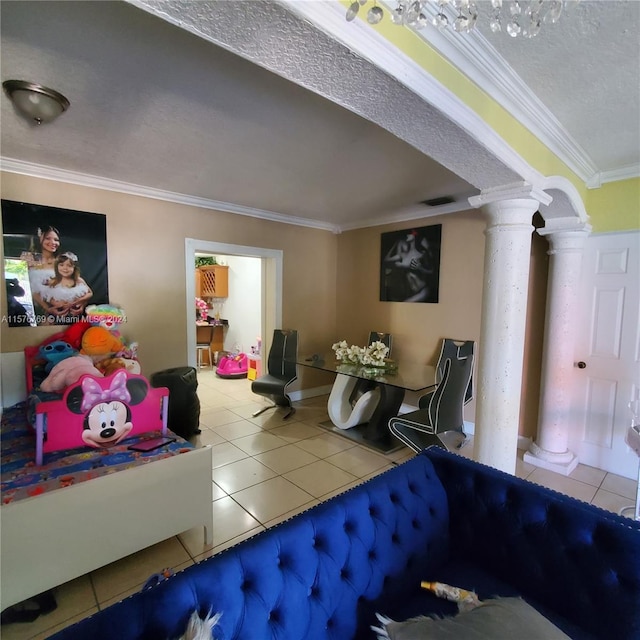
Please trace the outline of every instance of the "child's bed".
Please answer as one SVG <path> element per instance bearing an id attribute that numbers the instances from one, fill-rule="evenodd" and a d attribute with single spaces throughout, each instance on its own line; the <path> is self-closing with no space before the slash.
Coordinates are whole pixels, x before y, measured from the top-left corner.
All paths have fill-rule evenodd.
<path id="1" fill-rule="evenodd" d="M 2 477 L 0 602 L 2 609 L 196 526 L 204 526 L 205 542 L 210 545 L 212 538 L 212 455 L 210 447 L 197 448 L 166 429 L 168 390 L 151 388 L 144 377 L 119 371 L 106 378 L 85 376 L 67 388 L 60 398 L 34 401 L 38 388 L 33 386 L 28 401 L 4 411 L 1 428 Z M 94 446 L 87 446 L 86 431 L 95 432 L 106 413 L 91 406 L 94 401 L 105 404 L 124 404 L 128 413 L 119 415 L 120 409 L 108 415 L 125 428 L 109 447 L 100 446 L 100 435 L 93 439 Z M 128 446 L 165 433 L 176 441 L 147 453 L 131 451 Z M 36 429 L 26 415 L 29 405 L 34 413 Z M 132 389 L 128 397 L 123 388 Z"/>

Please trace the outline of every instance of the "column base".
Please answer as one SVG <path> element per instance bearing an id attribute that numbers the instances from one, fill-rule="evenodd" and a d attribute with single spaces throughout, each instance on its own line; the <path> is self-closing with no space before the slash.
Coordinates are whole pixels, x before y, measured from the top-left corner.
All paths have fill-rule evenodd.
<path id="1" fill-rule="evenodd" d="M 569 476 L 576 468 L 579 462 L 578 458 L 575 454 L 568 450 L 563 453 L 555 453 L 547 451 L 541 448 L 535 443 L 531 443 L 529 450 L 524 453 L 523 459 L 526 463 L 558 473 L 565 476 Z"/>

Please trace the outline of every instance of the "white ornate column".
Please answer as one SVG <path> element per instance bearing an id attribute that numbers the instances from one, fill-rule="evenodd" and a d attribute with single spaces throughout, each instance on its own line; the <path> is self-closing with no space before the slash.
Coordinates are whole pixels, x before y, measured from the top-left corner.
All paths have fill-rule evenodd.
<path id="1" fill-rule="evenodd" d="M 477 397 L 475 423 L 475 458 L 479 461 L 512 474 L 516 466 L 529 274 L 531 237 L 533 231 L 532 218 L 541 203 L 548 204 L 552 197 L 530 185 L 521 183 L 484 191 L 469 201 L 472 206 L 481 208 L 487 219 L 485 256 L 484 261 L 484 283 L 477 377 Z"/>
<path id="2" fill-rule="evenodd" d="M 574 364 L 574 345 L 576 301 L 585 241 L 591 228 L 584 224 L 579 228 L 561 228 L 562 221 L 550 220 L 544 229 L 538 230 L 539 234 L 548 238 L 550 245 L 548 253 L 550 257 L 549 267 L 539 409 L 537 437 L 523 457 L 526 462 L 566 475 L 570 474 L 578 464 L 578 457 L 568 449 L 569 429 L 568 419 L 571 412 L 571 388 Z"/>

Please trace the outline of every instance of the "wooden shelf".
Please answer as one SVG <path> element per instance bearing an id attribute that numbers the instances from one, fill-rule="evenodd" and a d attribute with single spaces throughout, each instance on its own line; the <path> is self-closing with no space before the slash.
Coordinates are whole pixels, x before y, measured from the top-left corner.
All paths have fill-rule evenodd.
<path id="1" fill-rule="evenodd" d="M 215 297 L 228 297 L 228 266 L 224 265 L 213 265 L 195 268 L 195 283 L 196 297 L 204 298 Z"/>

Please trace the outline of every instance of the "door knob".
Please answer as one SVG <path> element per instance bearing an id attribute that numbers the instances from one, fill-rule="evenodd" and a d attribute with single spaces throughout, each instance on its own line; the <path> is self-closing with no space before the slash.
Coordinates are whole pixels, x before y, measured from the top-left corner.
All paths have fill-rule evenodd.
<path id="1" fill-rule="evenodd" d="M 585 369 L 587 365 L 586 364 L 584 361 L 580 361 L 576 363 L 573 365 L 580 369 Z"/>

